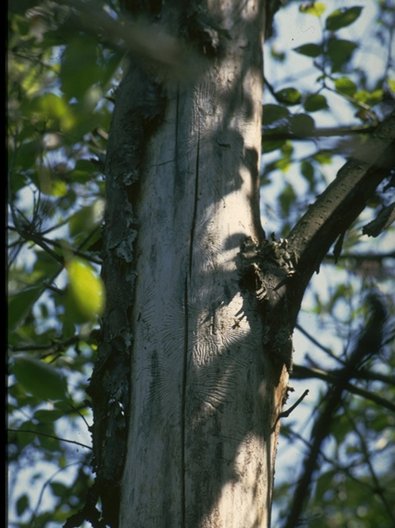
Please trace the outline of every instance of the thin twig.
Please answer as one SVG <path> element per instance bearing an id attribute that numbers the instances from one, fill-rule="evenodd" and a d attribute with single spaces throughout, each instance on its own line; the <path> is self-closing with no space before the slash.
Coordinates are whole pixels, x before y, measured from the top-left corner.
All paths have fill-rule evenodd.
<path id="1" fill-rule="evenodd" d="M 35 435 L 48 437 L 59 441 L 68 443 L 80 446 L 87 449 L 92 450 L 92 447 L 74 440 L 64 439 L 55 435 L 53 435 L 29 429 L 19 429 L 7 428 L 7 431 L 18 433 L 35 434 Z"/>
<path id="2" fill-rule="evenodd" d="M 303 132 L 298 134 L 286 131 L 280 131 L 278 132 L 269 128 L 264 128 L 263 133 L 262 142 L 271 141 L 289 140 L 304 141 L 312 141 L 318 138 L 342 137 L 351 135 L 370 134 L 376 130 L 377 126 L 367 126 L 363 127 L 333 127 L 319 128 L 309 131 L 305 135 Z"/>
<path id="3" fill-rule="evenodd" d="M 10 350 L 14 352 L 29 351 L 52 351 L 56 352 L 61 351 L 70 346 L 78 342 L 80 338 L 78 335 L 75 335 L 64 341 L 47 343 L 48 344 L 37 345 L 31 344 L 10 346 Z"/>
<path id="4" fill-rule="evenodd" d="M 331 350 L 331 349 L 323 345 L 313 336 L 303 328 L 300 324 L 296 324 L 296 329 L 298 330 L 309 340 L 316 346 L 321 350 L 331 357 L 331 358 L 336 360 L 338 362 L 343 363 L 341 359 L 336 356 L 335 355 Z"/>
<path id="5" fill-rule="evenodd" d="M 74 465 L 76 465 L 80 463 L 81 462 L 75 462 L 68 464 L 54 472 L 44 483 L 40 491 L 36 506 L 33 512 L 32 516 L 30 520 L 30 524 L 34 527 L 37 515 L 41 504 L 45 489 L 51 482 L 55 477 L 57 475 L 66 469 Z"/>
<path id="6" fill-rule="evenodd" d="M 287 418 L 293 411 L 303 400 L 309 393 L 309 389 L 306 389 L 303 393 L 293 405 L 287 409 L 288 410 L 283 411 L 278 415 L 273 428 L 274 429 L 278 422 L 281 418 Z"/>
<path id="7" fill-rule="evenodd" d="M 293 411 L 303 400 L 309 393 L 309 389 L 306 389 L 303 393 L 298 399 L 291 407 L 286 410 L 281 412 L 279 415 L 278 419 L 283 418 L 289 417 L 289 416 Z"/>
<path id="8" fill-rule="evenodd" d="M 342 370 L 328 371 L 324 371 L 317 368 L 313 368 L 297 365 L 293 365 L 293 377 L 300 379 L 313 378 L 320 379 L 328 383 L 335 384 L 337 383 L 342 375 Z M 344 383 L 344 389 L 351 393 L 360 396 L 377 404 L 395 413 L 395 404 L 384 398 L 372 392 L 357 386 L 348 381 L 349 382 Z M 356 372 L 354 376 L 359 377 L 357 372 Z"/>

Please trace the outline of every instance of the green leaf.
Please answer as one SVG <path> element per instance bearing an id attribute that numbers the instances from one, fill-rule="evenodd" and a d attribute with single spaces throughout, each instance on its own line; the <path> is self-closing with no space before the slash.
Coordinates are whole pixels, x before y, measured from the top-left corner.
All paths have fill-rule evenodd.
<path id="1" fill-rule="evenodd" d="M 271 46 L 270 51 L 270 55 L 272 58 L 278 62 L 284 62 L 286 58 L 286 54 L 284 52 L 280 52 L 275 49 L 274 46 Z"/>
<path id="2" fill-rule="evenodd" d="M 352 80 L 347 77 L 343 76 L 335 80 L 335 87 L 338 92 L 342 94 L 350 96 L 354 95 L 357 89 L 356 85 Z"/>
<path id="3" fill-rule="evenodd" d="M 314 187 L 315 179 L 314 180 L 315 172 L 314 167 L 312 163 L 304 159 L 301 163 L 301 172 L 302 176 L 306 179 L 309 184 L 309 187 L 311 191 Z"/>
<path id="4" fill-rule="evenodd" d="M 60 267 L 59 263 L 54 260 L 52 256 L 51 256 L 45 251 L 36 251 L 36 261 L 33 267 L 33 272 L 36 280 L 50 277 L 59 271 L 59 267 Z"/>
<path id="5" fill-rule="evenodd" d="M 20 143 L 15 151 L 15 157 L 14 162 L 18 168 L 26 170 L 31 170 L 35 166 L 37 158 L 42 150 L 42 145 L 41 141 L 34 139 Z M 17 190 L 13 185 L 13 190 L 16 191 Z"/>
<path id="6" fill-rule="evenodd" d="M 330 14 L 327 18 L 325 24 L 326 29 L 330 31 L 335 31 L 341 28 L 346 27 L 352 24 L 356 20 L 357 20 L 361 13 L 363 8 L 362 6 L 355 6 L 350 8 L 341 8 L 337 9 Z"/>
<path id="7" fill-rule="evenodd" d="M 326 97 L 320 94 L 307 95 L 304 101 L 303 105 L 306 111 L 311 112 L 319 111 L 320 110 L 327 109 L 328 107 Z"/>
<path id="8" fill-rule="evenodd" d="M 41 410 L 37 410 L 34 414 L 34 418 L 38 420 L 39 422 L 44 423 L 52 423 L 61 418 L 65 416 L 64 410 L 54 409 L 56 410 L 39 409 Z"/>
<path id="9" fill-rule="evenodd" d="M 278 101 L 288 105 L 295 105 L 299 103 L 300 103 L 302 96 L 300 92 L 295 88 L 291 87 L 287 87 L 275 93 L 275 96 Z"/>
<path id="10" fill-rule="evenodd" d="M 76 321 L 81 322 L 86 322 L 94 320 L 104 312 L 105 292 L 103 283 L 100 277 L 98 277 L 92 267 L 84 261 L 80 259 L 72 259 L 66 265 L 69 283 L 68 290 L 68 297 L 69 303 L 76 317 Z"/>
<path id="11" fill-rule="evenodd" d="M 332 161 L 332 156 L 330 152 L 323 150 L 321 151 L 319 151 L 313 155 L 314 160 L 316 160 L 319 164 L 324 165 L 330 164 Z"/>
<path id="12" fill-rule="evenodd" d="M 310 3 L 305 3 L 299 6 L 299 10 L 301 13 L 308 14 L 318 17 L 322 15 L 325 12 L 326 8 L 325 4 L 322 2 L 308 2 Z"/>
<path id="13" fill-rule="evenodd" d="M 92 38 L 80 37 L 74 39 L 67 45 L 62 57 L 61 69 L 60 70 L 61 89 L 67 100 L 76 97 L 79 101 L 84 97 L 89 88 L 100 79 L 100 69 L 97 63 L 97 56 L 96 43 Z"/>
<path id="14" fill-rule="evenodd" d="M 263 144 L 262 150 L 263 148 L 263 154 L 268 154 L 266 153 L 272 152 L 281 148 L 286 142 L 286 140 L 279 140 L 273 141 L 264 139 Z"/>
<path id="15" fill-rule="evenodd" d="M 293 187 L 289 184 L 287 184 L 282 192 L 279 197 L 279 201 L 283 215 L 284 215 L 285 218 L 289 213 L 290 210 L 292 206 L 296 201 L 297 197 Z"/>
<path id="16" fill-rule="evenodd" d="M 356 43 L 348 40 L 339 39 L 335 38 L 331 38 L 328 42 L 328 58 L 330 59 L 332 66 L 332 71 L 337 71 L 341 69 L 351 58 L 354 51 L 358 47 Z"/>
<path id="17" fill-rule="evenodd" d="M 274 164 L 274 168 L 281 171 L 286 172 L 290 166 L 291 164 L 293 151 L 294 151 L 292 144 L 290 142 L 286 142 L 281 148 L 281 153 L 280 157 Z"/>
<path id="18" fill-rule="evenodd" d="M 376 104 L 382 101 L 383 95 L 383 91 L 382 89 L 378 89 L 371 92 L 364 90 L 360 90 L 356 92 L 355 91 L 354 97 L 357 101 L 365 104 L 372 105 Z"/>
<path id="19" fill-rule="evenodd" d="M 333 470 L 329 470 L 329 471 L 320 475 L 317 481 L 317 484 L 315 492 L 315 498 L 322 501 L 323 497 L 328 493 L 328 490 L 331 490 L 334 495 L 335 491 L 333 489 L 334 476 L 335 472 Z"/>
<path id="20" fill-rule="evenodd" d="M 88 233 L 102 220 L 102 216 L 100 213 L 100 201 L 98 200 L 90 205 L 82 208 L 73 215 L 71 217 L 69 223 L 69 228 L 70 234 L 78 244 L 86 239 Z"/>
<path id="21" fill-rule="evenodd" d="M 31 103 L 31 112 L 35 119 L 45 122 L 48 129 L 52 128 L 56 130 L 69 131 L 76 125 L 76 117 L 73 113 L 72 106 L 67 103 L 65 99 L 60 96 L 53 93 L 46 93 L 35 98 Z"/>
<path id="22" fill-rule="evenodd" d="M 70 492 L 70 488 L 63 483 L 61 482 L 54 481 L 50 483 L 50 486 L 54 495 L 61 497 L 66 497 Z"/>
<path id="23" fill-rule="evenodd" d="M 293 47 L 293 51 L 306 56 L 315 58 L 323 53 L 323 49 L 321 45 L 318 45 L 313 43 L 310 43 L 294 48 Z"/>
<path id="24" fill-rule="evenodd" d="M 109 51 L 108 48 L 105 53 L 102 53 L 101 60 L 99 63 L 101 66 L 99 76 L 99 81 L 100 85 L 104 87 L 113 79 L 117 69 L 119 66 L 123 58 L 123 53 L 119 50 L 113 50 Z"/>
<path id="25" fill-rule="evenodd" d="M 67 384 L 63 375 L 53 367 L 41 361 L 24 354 L 17 357 L 13 368 L 13 372 L 17 380 L 28 392 L 41 399 L 45 400 L 50 399 L 55 400 L 67 398 Z"/>
<path id="26" fill-rule="evenodd" d="M 15 506 L 18 517 L 19 516 L 23 515 L 24 512 L 30 507 L 30 503 L 29 496 L 26 494 L 22 494 L 17 500 Z"/>
<path id="27" fill-rule="evenodd" d="M 304 137 L 311 135 L 315 128 L 315 122 L 313 118 L 306 114 L 302 113 L 293 115 L 289 118 L 289 124 L 291 132 L 299 136 Z"/>
<path id="28" fill-rule="evenodd" d="M 29 313 L 33 305 L 39 298 L 43 291 L 43 286 L 33 286 L 9 296 L 8 301 L 8 326 L 9 332 L 13 331 L 20 325 L 21 325 Z"/>
<path id="29" fill-rule="evenodd" d="M 95 172 L 96 172 L 92 162 L 88 160 L 82 159 L 77 161 L 75 167 L 72 172 L 72 181 L 80 183 L 87 183 L 93 180 Z"/>
<path id="30" fill-rule="evenodd" d="M 36 425 L 32 420 L 26 420 L 18 425 L 15 431 L 9 433 L 17 439 L 18 448 L 22 451 L 26 446 L 31 445 L 35 438 L 35 432 L 34 432 Z M 22 410 L 22 412 L 26 412 L 25 402 L 25 398 L 27 399 L 29 404 L 37 405 L 37 399 L 33 399 L 33 397 L 27 397 L 26 391 L 20 388 L 21 396 L 18 401 Z"/>
<path id="31" fill-rule="evenodd" d="M 281 171 L 285 173 L 289 168 L 291 164 L 291 160 L 289 158 L 285 157 L 286 158 L 282 158 L 275 162 L 275 165 L 276 169 Z"/>
<path id="32" fill-rule="evenodd" d="M 285 107 L 280 105 L 272 104 L 265 104 L 262 108 L 263 123 L 265 126 L 279 121 L 288 117 L 290 111 Z"/>

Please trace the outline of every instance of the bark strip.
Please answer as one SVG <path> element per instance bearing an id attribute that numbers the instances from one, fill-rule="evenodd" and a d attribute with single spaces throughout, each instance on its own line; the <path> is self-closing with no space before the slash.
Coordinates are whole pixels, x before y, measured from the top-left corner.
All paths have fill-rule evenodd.
<path id="1" fill-rule="evenodd" d="M 126 446 L 129 418 L 131 353 L 133 345 L 133 332 L 132 323 L 137 261 L 135 249 L 139 228 L 136 212 L 142 173 L 147 160 L 146 156 L 149 143 L 164 115 L 165 103 L 161 86 L 146 75 L 138 66 L 131 64 L 117 92 L 116 107 L 112 123 L 105 167 L 106 179 L 106 208 L 102 274 L 106 288 L 106 307 L 101 328 L 101 339 L 98 356 L 88 390 L 91 397 L 94 421 L 92 428 L 94 459 L 94 469 L 96 473 L 95 490 L 102 503 L 102 515 L 104 522 L 113 527 L 118 527 L 121 484 L 126 454 Z"/>

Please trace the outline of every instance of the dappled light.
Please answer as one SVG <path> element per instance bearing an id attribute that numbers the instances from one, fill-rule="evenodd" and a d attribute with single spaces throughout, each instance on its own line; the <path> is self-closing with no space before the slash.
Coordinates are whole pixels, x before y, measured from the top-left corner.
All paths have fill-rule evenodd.
<path id="1" fill-rule="evenodd" d="M 394 206 L 395 172 L 395 74 L 392 51 L 394 6 L 388 1 L 189 1 L 69 0 L 14 0 L 8 8 L 7 107 L 8 453 L 9 527 L 122 528 L 295 528 L 393 527 L 395 391 Z"/>

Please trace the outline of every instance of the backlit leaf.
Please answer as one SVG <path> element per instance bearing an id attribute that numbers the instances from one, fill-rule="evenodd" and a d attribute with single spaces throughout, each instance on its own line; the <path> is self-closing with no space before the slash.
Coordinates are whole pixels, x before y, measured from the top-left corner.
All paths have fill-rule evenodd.
<path id="1" fill-rule="evenodd" d="M 341 77 L 335 80 L 335 87 L 338 92 L 347 95 L 351 96 L 354 95 L 357 89 L 356 85 L 352 80 L 347 77 Z"/>
<path id="2" fill-rule="evenodd" d="M 91 266 L 81 259 L 74 259 L 69 261 L 66 265 L 69 283 L 68 287 L 69 305 L 77 317 L 78 321 L 83 322 L 88 321 L 92 321 L 103 313 L 105 299 L 104 286 L 102 280 L 97 275 Z"/>
<path id="3" fill-rule="evenodd" d="M 45 121 L 48 128 L 59 129 L 63 131 L 68 131 L 72 129 L 76 123 L 76 117 L 72 111 L 72 107 L 60 96 L 53 93 L 45 93 L 32 101 L 31 108 L 32 113 L 44 121 Z"/>
<path id="4" fill-rule="evenodd" d="M 285 104 L 290 105 L 295 105 L 301 102 L 301 97 L 302 97 L 300 92 L 296 88 L 290 87 L 288 87 L 281 90 L 277 91 L 275 95 L 277 100 Z"/>
<path id="5" fill-rule="evenodd" d="M 308 14 L 318 17 L 322 15 L 325 12 L 326 8 L 325 4 L 322 2 L 308 2 L 310 3 L 301 4 L 303 5 L 299 6 L 299 10 L 301 13 Z"/>

